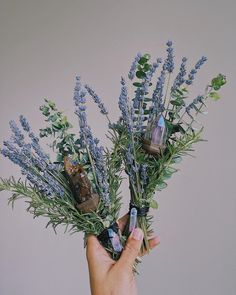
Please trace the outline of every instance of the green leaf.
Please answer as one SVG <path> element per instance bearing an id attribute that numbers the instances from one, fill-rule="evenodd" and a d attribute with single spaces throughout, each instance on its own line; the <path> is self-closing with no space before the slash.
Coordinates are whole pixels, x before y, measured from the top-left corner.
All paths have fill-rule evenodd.
<path id="1" fill-rule="evenodd" d="M 209 96 L 215 101 L 219 100 L 220 99 L 220 95 L 216 92 L 210 92 Z"/>
<path id="2" fill-rule="evenodd" d="M 63 162 L 63 155 L 62 154 L 58 154 L 57 157 L 56 161 L 57 159 L 57 162 Z"/>
<path id="3" fill-rule="evenodd" d="M 154 209 L 158 209 L 158 204 L 156 200 L 152 199 L 150 202 L 150 207 Z"/>
<path id="4" fill-rule="evenodd" d="M 61 129 L 62 127 L 60 123 L 58 122 L 56 122 L 52 124 L 52 127 L 57 130 Z"/>
<path id="5" fill-rule="evenodd" d="M 151 58 L 151 55 L 147 53 L 143 55 L 144 58 L 148 60 Z"/>
<path id="6" fill-rule="evenodd" d="M 142 87 L 142 83 L 136 82 L 135 82 L 132 84 L 136 87 Z"/>
<path id="7" fill-rule="evenodd" d="M 146 58 L 142 57 L 141 57 L 138 62 L 140 65 L 144 65 L 148 60 Z"/>
<path id="8" fill-rule="evenodd" d="M 183 101 L 181 100 L 171 100 L 170 103 L 175 106 L 182 106 L 183 105 Z"/>
<path id="9" fill-rule="evenodd" d="M 141 71 L 137 71 L 136 74 L 137 78 L 142 79 L 146 77 L 146 76 L 145 72 Z"/>
<path id="10" fill-rule="evenodd" d="M 56 110 L 56 106 L 55 102 L 53 102 L 49 100 L 47 101 L 49 106 L 52 110 Z"/>
<path id="11" fill-rule="evenodd" d="M 175 90 L 178 94 L 183 95 L 183 92 L 179 89 L 175 89 Z"/>
<path id="12" fill-rule="evenodd" d="M 144 115 L 148 115 L 150 112 L 150 110 L 144 110 Z M 135 110 L 135 114 L 139 114 L 141 112 L 139 110 Z"/>
<path id="13" fill-rule="evenodd" d="M 152 98 L 148 98 L 146 96 L 143 100 L 146 102 L 148 102 L 152 101 Z"/>
<path id="14" fill-rule="evenodd" d="M 182 160 L 181 156 L 175 155 L 174 157 L 173 155 L 172 162 L 176 164 L 181 162 Z"/>
<path id="15" fill-rule="evenodd" d="M 148 71 L 150 70 L 151 66 L 151 65 L 146 63 L 145 65 L 144 63 L 143 71 L 147 72 Z"/>
<path id="16" fill-rule="evenodd" d="M 188 93 L 188 89 L 184 87 L 184 88 L 181 89 L 181 91 Z"/>
<path id="17" fill-rule="evenodd" d="M 219 90 L 225 83 L 226 85 L 227 80 L 226 82 L 226 76 L 222 74 L 219 74 L 217 77 L 213 78 L 211 82 L 211 86 L 212 86 L 214 90 Z"/>
<path id="18" fill-rule="evenodd" d="M 40 107 L 40 109 L 42 112 L 44 116 L 49 116 L 50 114 L 49 107 L 48 107 L 44 105 Z"/>
<path id="19" fill-rule="evenodd" d="M 53 122 L 57 121 L 59 117 L 57 116 L 59 115 L 55 114 L 50 116 L 49 116 L 48 120 L 52 121 Z"/>
<path id="20" fill-rule="evenodd" d="M 167 187 L 167 183 L 165 182 L 161 182 L 157 184 L 157 189 L 160 190 L 161 190 Z"/>

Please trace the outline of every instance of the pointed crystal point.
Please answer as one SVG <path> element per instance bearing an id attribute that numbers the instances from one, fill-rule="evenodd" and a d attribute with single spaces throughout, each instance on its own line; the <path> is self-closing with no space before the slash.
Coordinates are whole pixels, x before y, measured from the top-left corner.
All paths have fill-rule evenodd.
<path id="1" fill-rule="evenodd" d="M 113 247 L 114 251 L 119 252 L 121 252 L 123 248 L 120 241 L 119 235 L 111 229 L 109 227 L 108 232 L 108 234 Z"/>
<path id="2" fill-rule="evenodd" d="M 153 118 L 153 119 L 148 125 L 145 132 L 143 142 L 143 147 L 148 153 L 152 154 L 156 154 L 160 153 L 160 151 L 165 149 L 166 136 L 167 134 L 166 129 L 165 120 L 162 114 L 158 114 L 158 115 Z"/>

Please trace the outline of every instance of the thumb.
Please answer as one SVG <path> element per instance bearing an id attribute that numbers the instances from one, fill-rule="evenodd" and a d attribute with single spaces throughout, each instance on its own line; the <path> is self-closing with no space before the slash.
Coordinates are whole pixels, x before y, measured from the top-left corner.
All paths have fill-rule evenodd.
<path id="1" fill-rule="evenodd" d="M 138 255 L 142 244 L 143 238 L 143 231 L 139 228 L 135 228 L 132 232 L 128 239 L 120 258 L 117 263 L 122 267 L 127 268 L 127 267 L 132 269 L 133 266 L 136 258 Z"/>

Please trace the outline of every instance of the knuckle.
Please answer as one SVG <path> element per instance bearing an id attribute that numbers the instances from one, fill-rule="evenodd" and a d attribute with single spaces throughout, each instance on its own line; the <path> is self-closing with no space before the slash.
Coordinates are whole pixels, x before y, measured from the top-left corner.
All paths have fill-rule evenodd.
<path id="1" fill-rule="evenodd" d="M 135 244 L 129 243 L 125 245 L 124 250 L 125 251 L 130 253 L 134 253 L 138 255 L 139 249 Z"/>

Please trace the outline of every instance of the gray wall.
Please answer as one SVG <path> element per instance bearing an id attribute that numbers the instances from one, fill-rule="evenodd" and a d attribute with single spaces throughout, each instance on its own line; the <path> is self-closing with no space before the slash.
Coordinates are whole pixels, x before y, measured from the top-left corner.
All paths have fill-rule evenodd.
<path id="1" fill-rule="evenodd" d="M 169 39 L 173 40 L 178 65 L 182 55 L 188 56 L 190 68 L 201 55 L 206 55 L 209 59 L 192 88 L 192 96 L 202 92 L 206 83 L 215 75 L 222 71 L 228 78 L 228 85 L 221 92 L 223 99 L 215 103 L 209 101 L 209 115 L 201 119 L 205 126 L 204 137 L 209 141 L 195 145 L 195 158 L 187 157 L 179 166 L 180 170 L 169 182 L 169 187 L 157 195 L 159 208 L 155 215 L 155 231 L 160 235 L 161 243 L 142 263 L 138 280 L 140 294 L 188 295 L 209 294 L 219 295 L 224 294 L 231 295 L 236 294 L 236 280 L 235 163 L 235 82 L 235 53 L 236 49 L 235 38 L 236 16 L 235 1 L 204 0 L 114 1 L 102 0 L 98 1 L 24 0 L 0 0 L 0 93 L 1 105 L 0 112 L 1 120 L 0 137 L 1 141 L 8 137 L 8 121 L 22 113 L 29 119 L 36 130 L 44 123 L 37 108 L 41 105 L 43 96 L 54 99 L 60 108 L 64 109 L 77 127 L 77 121 L 73 113 L 73 90 L 76 74 L 80 74 L 85 82 L 89 83 L 104 99 L 114 120 L 118 117 L 117 101 L 120 88 L 120 76 L 127 74 L 131 61 L 138 51 L 151 53 L 153 57 L 165 55 L 165 42 Z M 28 204 L 20 200 L 13 211 L 7 205 L 8 193 L 1 193 L 0 206 L 0 295 L 89 294 L 88 275 L 81 234 L 72 236 L 63 234 L 62 228 L 56 237 L 51 229 L 44 229 L 47 220 L 42 219 L 34 220 L 25 210 Z M 95 106 L 89 105 L 90 123 L 98 136 L 107 144 L 104 134 L 106 123 L 99 115 Z M 12 174 L 20 176 L 18 168 L 0 157 L 1 176 L 6 177 Z M 128 196 L 128 188 L 124 186 L 124 195 Z M 122 212 L 126 210 L 127 199 Z"/>

